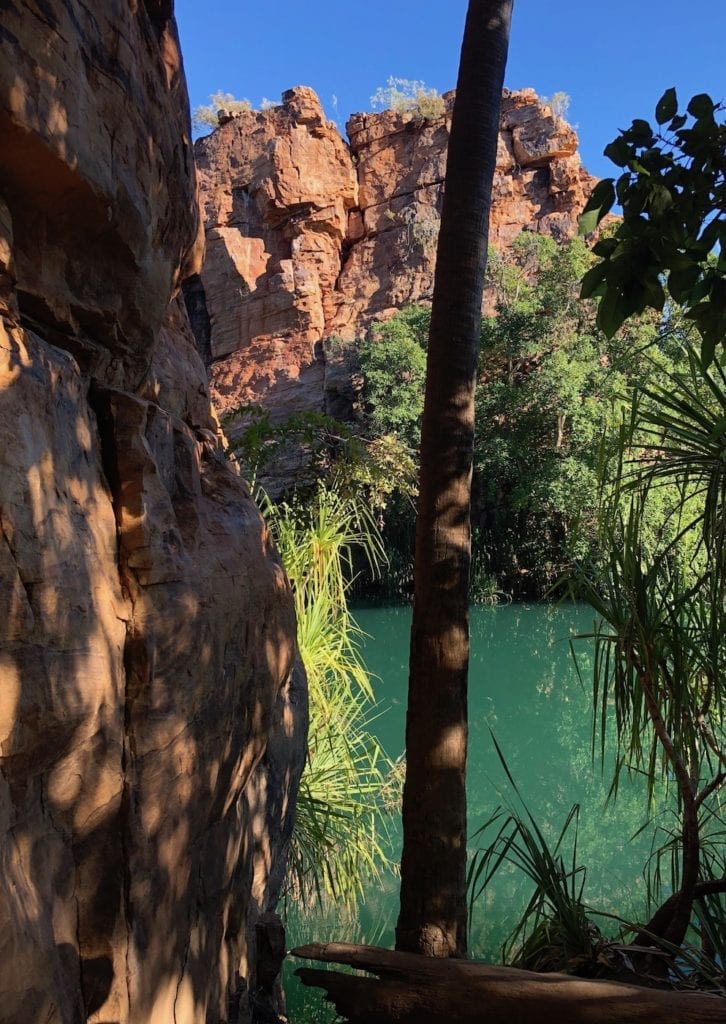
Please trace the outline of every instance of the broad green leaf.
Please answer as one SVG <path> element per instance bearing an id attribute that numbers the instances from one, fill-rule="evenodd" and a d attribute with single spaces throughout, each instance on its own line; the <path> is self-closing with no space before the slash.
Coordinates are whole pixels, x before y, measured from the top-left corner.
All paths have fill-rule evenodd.
<path id="1" fill-rule="evenodd" d="M 703 250 L 706 254 L 710 253 L 720 239 L 722 225 L 716 220 L 712 220 L 704 229 L 700 236 L 699 241 L 703 248 Z"/>
<path id="2" fill-rule="evenodd" d="M 592 253 L 597 256 L 604 258 L 610 257 L 618 247 L 619 243 L 618 239 L 613 237 L 607 237 L 599 240 L 592 248 Z"/>
<path id="3" fill-rule="evenodd" d="M 713 361 L 716 345 L 722 342 L 726 331 L 726 311 L 720 309 L 717 303 L 706 300 L 699 303 L 690 309 L 687 314 L 688 318 L 694 321 L 702 338 L 702 359 L 706 367 Z"/>
<path id="4" fill-rule="evenodd" d="M 698 94 L 691 99 L 687 108 L 688 112 L 694 117 L 698 119 L 712 116 L 715 106 L 709 95 L 705 94 Z"/>
<path id="5" fill-rule="evenodd" d="M 606 157 L 619 167 L 625 167 L 633 156 L 633 147 L 621 136 L 620 136 L 605 147 L 603 152 Z"/>
<path id="6" fill-rule="evenodd" d="M 648 177 L 650 176 L 650 172 L 641 162 L 636 159 L 632 159 L 628 164 L 629 169 L 634 173 Z"/>
<path id="7" fill-rule="evenodd" d="M 642 145 L 651 145 L 653 138 L 653 132 L 650 124 L 643 119 L 634 119 L 630 128 L 627 133 L 632 139 Z"/>
<path id="8" fill-rule="evenodd" d="M 589 270 L 583 277 L 581 287 L 580 298 L 585 299 L 593 297 L 606 276 L 607 266 L 607 262 L 601 262 Z"/>
<path id="9" fill-rule="evenodd" d="M 677 97 L 675 88 L 668 88 L 665 92 L 656 106 L 656 119 L 659 125 L 661 125 L 670 120 L 677 114 Z"/>
<path id="10" fill-rule="evenodd" d="M 598 325 L 607 338 L 612 338 L 629 314 L 630 306 L 622 294 L 611 288 L 604 294 L 599 303 L 597 317 Z"/>
<path id="11" fill-rule="evenodd" d="M 717 340 L 715 336 L 708 335 L 702 337 L 701 354 L 701 361 L 704 369 L 707 369 L 714 360 L 716 344 Z"/>
<path id="12" fill-rule="evenodd" d="M 671 270 L 668 279 L 668 287 L 671 294 L 677 303 L 684 303 L 689 296 L 691 289 L 695 286 L 700 274 L 700 268 L 695 264 L 691 264 L 683 269 Z"/>
<path id="13" fill-rule="evenodd" d="M 591 234 L 596 228 L 600 220 L 599 213 L 599 209 L 595 209 L 586 212 L 581 215 L 578 222 L 578 230 L 580 235 L 585 236 Z"/>
<path id="14" fill-rule="evenodd" d="M 631 175 L 627 172 L 619 177 L 616 184 L 616 192 L 617 200 L 620 204 L 622 206 L 627 198 L 631 184 Z"/>
<path id="15" fill-rule="evenodd" d="M 615 202 L 615 191 L 612 179 L 602 179 L 595 187 L 579 219 L 579 232 L 583 235 L 590 234 L 610 210 Z"/>
<path id="16" fill-rule="evenodd" d="M 673 201 L 671 194 L 667 188 L 660 184 L 655 184 L 651 190 L 648 207 L 651 215 L 655 217 L 660 217 L 672 205 Z"/>
<path id="17" fill-rule="evenodd" d="M 583 211 L 588 212 L 591 210 L 601 208 L 605 202 L 609 200 L 614 201 L 613 179 L 606 178 L 599 181 L 593 190 Z"/>
<path id="18" fill-rule="evenodd" d="M 661 282 L 657 278 L 647 283 L 638 311 L 642 312 L 646 305 L 660 312 L 664 307 L 666 296 Z"/>

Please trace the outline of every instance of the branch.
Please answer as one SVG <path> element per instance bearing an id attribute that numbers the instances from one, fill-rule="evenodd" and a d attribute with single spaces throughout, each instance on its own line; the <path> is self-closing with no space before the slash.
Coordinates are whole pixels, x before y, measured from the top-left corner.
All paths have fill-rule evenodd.
<path id="1" fill-rule="evenodd" d="M 719 789 L 726 780 L 726 771 L 722 771 L 708 784 L 704 788 L 696 797 L 695 802 L 696 809 L 698 810 L 706 799 Z"/>

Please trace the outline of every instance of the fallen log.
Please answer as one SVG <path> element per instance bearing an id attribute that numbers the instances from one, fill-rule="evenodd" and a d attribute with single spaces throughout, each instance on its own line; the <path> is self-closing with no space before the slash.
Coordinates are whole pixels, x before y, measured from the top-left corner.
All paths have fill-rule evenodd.
<path id="1" fill-rule="evenodd" d="M 352 1024 L 515 1024 L 726 1024 L 726 1000 L 715 995 L 657 990 L 613 982 L 581 979 L 562 974 L 543 974 L 463 960 L 427 958 L 419 955 L 344 943 L 301 945 L 290 952 L 297 957 L 348 966 L 374 974 L 375 978 L 316 968 L 297 968 L 296 973 L 305 985 L 322 988 L 339 1013 Z"/>

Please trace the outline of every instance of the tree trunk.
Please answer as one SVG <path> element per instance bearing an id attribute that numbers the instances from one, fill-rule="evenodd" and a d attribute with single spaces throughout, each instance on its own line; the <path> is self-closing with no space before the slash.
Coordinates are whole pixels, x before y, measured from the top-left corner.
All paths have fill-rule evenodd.
<path id="1" fill-rule="evenodd" d="M 717 996 L 657 990 L 605 981 L 585 980 L 561 974 L 542 974 L 472 962 L 433 959 L 369 947 L 333 943 L 300 947 L 292 951 L 295 956 L 348 965 L 379 976 L 367 977 L 304 967 L 296 972 L 304 984 L 323 988 L 338 1011 L 352 1024 L 549 1024 L 722 1024 L 726 1018 L 726 1000 Z"/>
<path id="2" fill-rule="evenodd" d="M 466 956 L 466 819 L 465 774 L 467 738 L 468 600 L 470 557 L 470 510 L 475 386 L 492 183 L 495 168 L 502 89 L 513 0 L 469 0 L 449 145 L 443 209 L 438 244 L 422 429 L 419 509 L 416 536 L 415 579 L 406 739 L 407 772 L 403 798 L 403 849 L 401 869 L 401 906 L 396 933 L 397 949 L 442 956 Z"/>
<path id="3" fill-rule="evenodd" d="M 648 675 L 642 668 L 637 675 L 643 691 L 647 708 L 655 732 L 665 752 L 680 790 L 683 816 L 682 841 L 681 887 L 674 900 L 669 900 L 657 911 L 642 933 L 636 936 L 635 943 L 641 942 L 645 946 L 653 944 L 653 939 L 662 938 L 675 947 L 680 947 L 686 936 L 691 918 L 696 889 L 698 883 L 700 862 L 700 834 L 696 796 L 687 766 L 679 755 L 671 737 L 668 733 Z"/>

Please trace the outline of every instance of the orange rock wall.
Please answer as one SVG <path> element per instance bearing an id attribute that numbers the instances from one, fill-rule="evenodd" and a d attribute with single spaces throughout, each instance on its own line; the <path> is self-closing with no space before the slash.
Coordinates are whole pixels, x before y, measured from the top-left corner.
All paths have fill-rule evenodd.
<path id="1" fill-rule="evenodd" d="M 430 301 L 453 95 L 446 94 L 446 116 L 430 121 L 401 112 L 354 115 L 347 124 L 348 146 L 332 123 L 326 121 L 316 94 L 300 86 L 287 92 L 280 107 L 223 118 L 219 128 L 195 144 L 208 249 L 200 275 L 206 306 L 214 402 L 222 412 L 248 402 L 265 404 L 280 420 L 298 409 L 331 409 L 344 385 L 337 366 L 327 364 L 321 341 L 333 335 L 350 341 L 361 335 L 372 320 L 387 317 L 406 304 Z M 577 218 L 594 181 L 580 166 L 577 134 L 530 90 L 504 93 L 490 233 L 491 244 L 506 248 L 523 229 L 566 239 L 575 235 Z"/>
<path id="2" fill-rule="evenodd" d="M 294 666 L 294 617 L 288 583 L 246 486 L 222 456 L 205 374 L 178 291 L 179 281 L 198 267 L 200 234 L 187 96 L 171 7 L 165 0 L 90 5 L 79 0 L 20 0 L 3 6 L 0 24 L 0 837 L 0 1017 L 5 1024 L 198 1024 L 248 1021 L 249 995 L 270 1003 L 269 964 L 257 971 L 256 941 L 271 921 L 305 746 L 305 685 Z"/>

